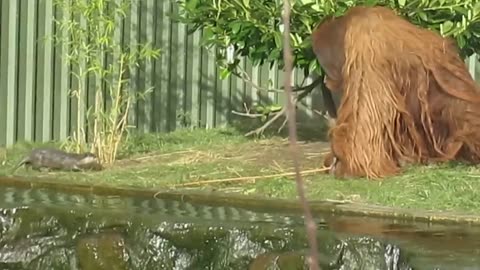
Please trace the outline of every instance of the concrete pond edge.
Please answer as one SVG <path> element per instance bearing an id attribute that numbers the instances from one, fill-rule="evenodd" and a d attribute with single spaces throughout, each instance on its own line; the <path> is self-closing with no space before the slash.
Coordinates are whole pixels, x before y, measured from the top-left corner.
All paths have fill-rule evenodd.
<path id="1" fill-rule="evenodd" d="M 259 196 L 234 194 L 214 192 L 193 191 L 189 190 L 161 191 L 143 188 L 133 187 L 118 187 L 102 185 L 70 184 L 57 182 L 53 179 L 37 178 L 33 177 L 29 178 L 5 176 L 0 176 L 0 186 L 5 186 L 26 189 L 38 189 L 43 188 L 71 194 L 92 194 L 102 196 L 115 196 L 130 197 L 157 198 L 177 200 L 193 203 L 212 205 L 216 205 L 249 208 L 259 208 L 270 211 L 279 212 L 294 212 L 298 213 L 303 211 L 299 201 L 291 199 L 267 198 Z M 419 222 L 450 224 L 459 224 L 480 225 L 480 215 L 443 211 L 423 210 L 405 209 L 383 206 L 343 201 L 321 200 L 310 200 L 309 203 L 313 214 L 320 213 L 339 215 L 355 216 L 401 220 Z"/>

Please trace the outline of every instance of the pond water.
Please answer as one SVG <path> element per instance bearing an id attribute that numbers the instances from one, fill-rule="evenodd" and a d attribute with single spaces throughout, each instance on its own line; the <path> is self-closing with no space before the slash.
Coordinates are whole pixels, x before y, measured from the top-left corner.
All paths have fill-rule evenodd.
<path id="1" fill-rule="evenodd" d="M 101 196 L 90 194 L 75 194 L 43 189 L 29 189 L 2 187 L 0 193 L 0 270 L 23 269 L 54 270 L 63 269 L 101 270 L 198 269 L 237 269 L 241 270 L 278 269 L 307 269 L 304 255 L 309 252 L 301 213 L 291 211 L 273 212 L 266 209 L 251 209 L 211 204 L 195 204 L 181 200 L 138 197 Z M 314 214 L 318 227 L 318 238 L 321 269 L 387 269 L 391 270 L 420 269 L 462 270 L 480 269 L 480 229 L 473 226 L 436 225 L 369 218 Z"/>

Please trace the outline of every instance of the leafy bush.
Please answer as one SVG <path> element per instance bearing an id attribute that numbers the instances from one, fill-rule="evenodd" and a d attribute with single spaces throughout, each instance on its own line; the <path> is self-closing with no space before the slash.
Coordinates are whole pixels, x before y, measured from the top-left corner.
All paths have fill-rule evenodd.
<path id="1" fill-rule="evenodd" d="M 381 5 L 390 7 L 413 23 L 438 32 L 446 36 L 451 36 L 455 38 L 461 50 L 462 57 L 468 56 L 475 52 L 480 52 L 480 2 L 469 0 L 368 0 L 363 1 L 345 0 L 291 0 L 292 5 L 291 20 L 291 42 L 294 55 L 294 67 L 302 69 L 306 75 L 315 70 L 320 71 L 318 64 L 311 49 L 310 36 L 317 23 L 323 18 L 330 15 L 337 16 L 341 15 L 350 7 L 358 5 Z M 246 56 L 252 61 L 254 65 L 278 62 L 281 69 L 283 67 L 282 52 L 282 27 L 281 15 L 283 2 L 279 0 L 224 0 L 220 1 L 212 0 L 178 0 L 181 12 L 179 16 L 179 20 L 192 26 L 191 31 L 203 30 L 203 44 L 208 47 L 215 45 L 221 52 L 233 44 L 236 56 Z M 225 54 L 221 53 L 217 56 L 220 62 L 225 63 Z M 234 64 L 229 66 L 231 70 L 240 61 L 236 59 Z"/>

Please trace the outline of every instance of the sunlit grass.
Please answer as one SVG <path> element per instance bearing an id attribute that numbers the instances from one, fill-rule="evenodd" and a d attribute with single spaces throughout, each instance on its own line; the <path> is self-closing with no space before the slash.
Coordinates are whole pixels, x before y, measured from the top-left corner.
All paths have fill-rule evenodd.
<path id="1" fill-rule="evenodd" d="M 480 189 L 480 173 L 478 168 L 459 165 L 437 165 L 412 168 L 408 169 L 404 174 L 379 182 L 362 179 L 348 180 L 337 180 L 325 175 L 304 178 L 308 181 L 307 189 L 309 200 L 324 199 L 344 200 L 389 206 L 412 209 L 470 211 L 477 211 L 480 206 L 480 200 L 476 192 Z M 284 180 L 275 180 L 258 184 L 257 191 L 277 197 L 296 197 L 295 187 Z"/>

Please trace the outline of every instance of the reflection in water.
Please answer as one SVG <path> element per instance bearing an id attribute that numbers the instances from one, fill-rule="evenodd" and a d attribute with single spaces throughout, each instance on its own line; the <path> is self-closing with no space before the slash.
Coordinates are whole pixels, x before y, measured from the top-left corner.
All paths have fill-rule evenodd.
<path id="1" fill-rule="evenodd" d="M 480 269 L 480 228 L 477 226 L 429 224 L 402 222 L 384 221 L 372 218 L 348 217 L 337 217 L 329 221 L 329 228 L 336 233 L 340 238 L 345 232 L 349 235 L 361 235 L 373 237 L 387 242 L 396 243 L 407 249 L 416 255 L 411 260 L 412 264 L 419 265 L 428 265 L 427 269 L 463 269 Z"/>
<path id="2" fill-rule="evenodd" d="M 259 210 L 210 205 L 196 205 L 181 201 L 131 197 L 126 198 L 90 195 L 75 195 L 39 189 L 25 189 L 3 188 L 0 192 L 0 263 L 0 269 L 80 269 L 84 270 L 189 269 L 242 269 L 255 270 L 278 269 L 308 269 L 305 259 L 308 249 L 302 216 L 295 213 L 274 213 Z M 325 215 L 316 219 L 319 226 L 318 235 L 321 269 L 387 269 L 396 270 L 419 269 L 480 269 L 479 249 L 480 245 L 480 234 L 473 229 L 431 226 L 403 223 L 393 223 L 375 219 Z"/>

